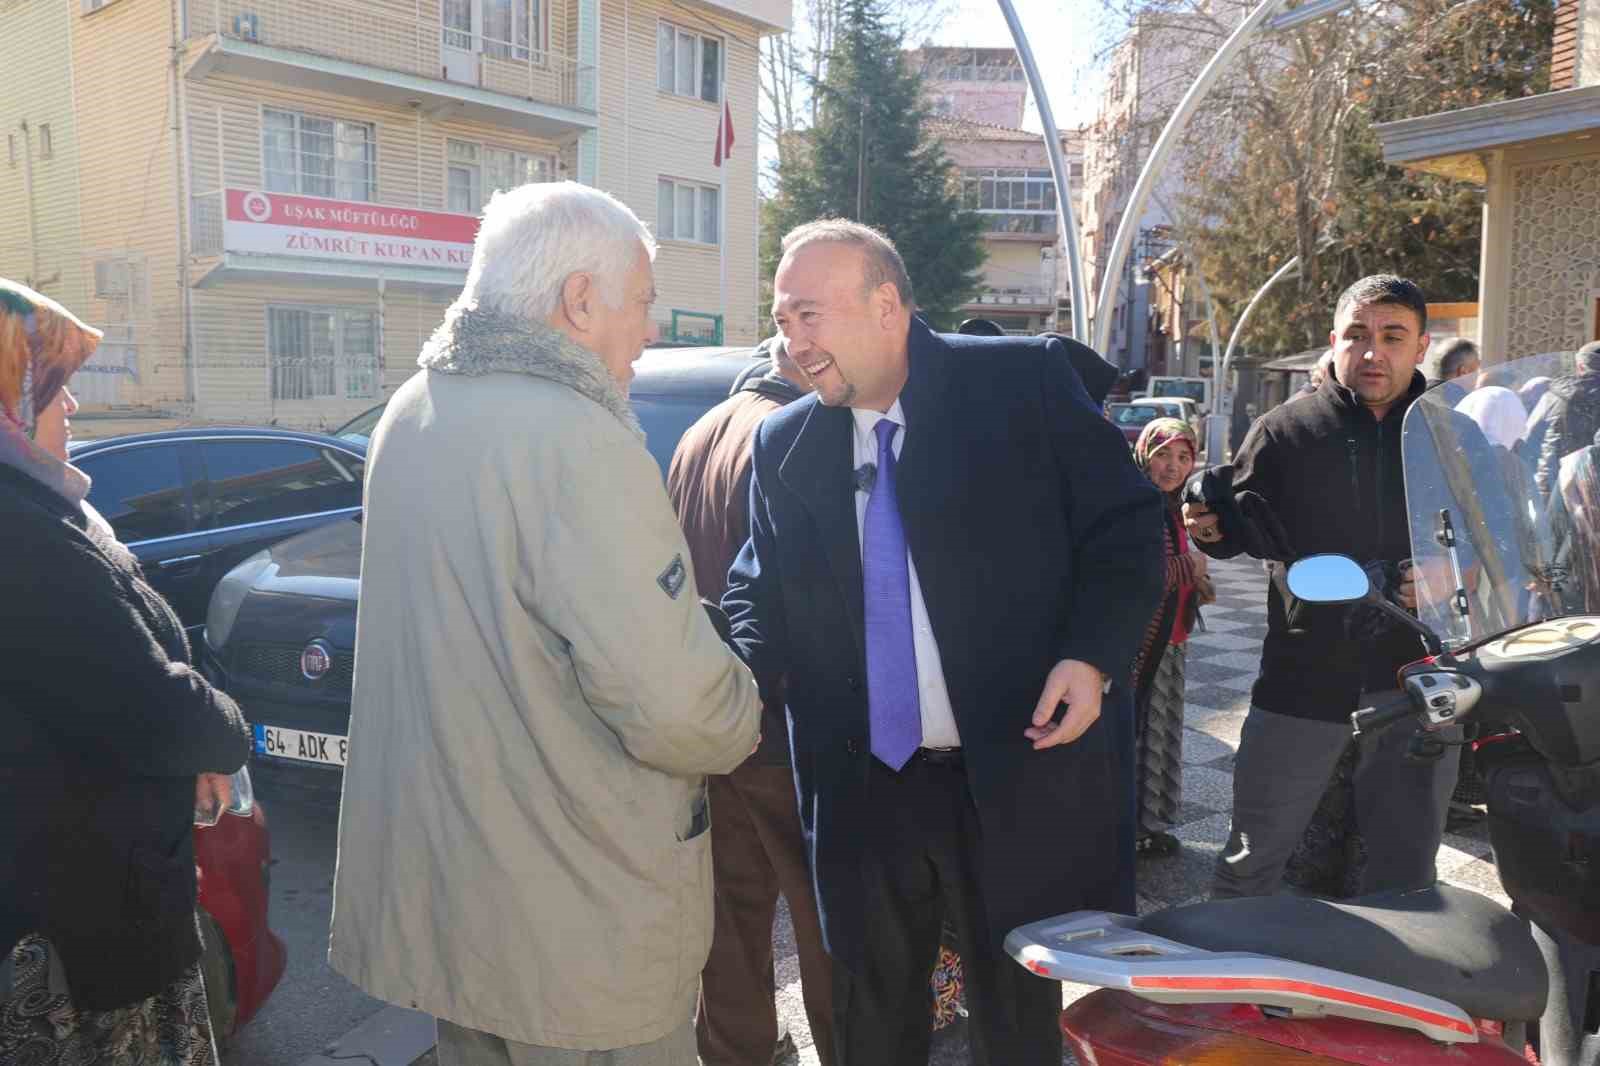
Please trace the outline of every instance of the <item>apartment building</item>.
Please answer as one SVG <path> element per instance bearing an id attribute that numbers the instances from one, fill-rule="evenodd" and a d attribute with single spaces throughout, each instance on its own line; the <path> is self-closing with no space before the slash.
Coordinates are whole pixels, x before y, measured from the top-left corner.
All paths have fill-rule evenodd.
<path id="1" fill-rule="evenodd" d="M 1028 90 L 1020 59 L 1011 48 L 972 49 L 928 46 L 909 54 L 922 73 L 931 112 L 930 132 L 941 140 L 949 158 L 961 171 L 965 206 L 983 217 L 986 253 L 981 293 L 961 309 L 963 316 L 992 319 L 1009 333 L 1029 336 L 1070 322 L 1070 287 L 1058 219 L 1056 194 L 1043 134 L 1022 130 Z M 1083 177 L 1081 132 L 1064 132 L 1062 142 L 1072 189 L 1080 188 Z"/>
<path id="2" fill-rule="evenodd" d="M 60 0 L 0 0 L 8 91 L 0 106 L 8 153 L 0 199 L 0 274 L 25 279 L 107 329 L 107 339 L 79 382 L 86 407 L 168 412 L 188 419 L 331 427 L 378 401 L 414 371 L 416 353 L 464 282 L 479 211 L 494 191 L 525 182 L 572 179 L 607 190 L 630 205 L 659 237 L 657 315 L 665 335 L 683 342 L 757 340 L 756 67 L 761 36 L 788 28 L 788 0 Z"/>
<path id="3" fill-rule="evenodd" d="M 1085 131 L 1082 213 L 1079 217 L 1086 287 L 1091 317 L 1112 316 L 1111 338 L 1106 357 L 1125 369 L 1152 369 L 1166 361 L 1165 342 L 1151 321 L 1156 307 L 1152 273 L 1155 261 L 1172 248 L 1174 211 L 1184 191 L 1182 152 L 1171 155 L 1153 194 L 1141 213 L 1132 251 L 1123 267 L 1116 297 L 1105 309 L 1097 305 L 1113 241 L 1127 211 L 1136 182 L 1165 121 L 1217 43 L 1217 23 L 1208 15 L 1177 12 L 1138 18 L 1131 32 L 1112 52 L 1096 119 Z"/>

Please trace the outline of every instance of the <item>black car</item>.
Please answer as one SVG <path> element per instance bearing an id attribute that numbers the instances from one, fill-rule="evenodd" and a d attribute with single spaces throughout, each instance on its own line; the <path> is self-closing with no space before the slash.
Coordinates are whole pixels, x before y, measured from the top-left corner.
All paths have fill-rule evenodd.
<path id="1" fill-rule="evenodd" d="M 88 501 L 109 521 L 119 538 L 138 558 L 152 584 L 170 601 L 187 628 L 201 625 L 214 587 L 238 563 L 276 541 L 360 513 L 366 445 L 317 434 L 270 428 L 201 427 L 73 443 L 70 460 L 92 478 Z"/>
<path id="2" fill-rule="evenodd" d="M 346 761 L 361 553 L 360 516 L 329 524 L 277 544 L 246 559 L 221 581 L 212 596 L 203 641 L 205 668 L 215 682 L 239 701 L 254 728 L 256 758 L 288 764 L 342 767 Z M 744 348 L 651 351 L 638 364 L 629 399 L 646 432 L 649 449 L 664 473 L 683 431 L 751 374 L 764 372 L 768 364 Z M 364 448 L 382 408 L 367 412 L 334 433 L 346 436 L 346 445 Z"/>

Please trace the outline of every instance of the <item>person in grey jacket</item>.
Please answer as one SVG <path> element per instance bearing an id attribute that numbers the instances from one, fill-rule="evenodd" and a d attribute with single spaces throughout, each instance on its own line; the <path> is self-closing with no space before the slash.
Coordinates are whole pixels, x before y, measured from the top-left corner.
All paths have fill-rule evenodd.
<path id="1" fill-rule="evenodd" d="M 700 603 L 688 549 L 626 396 L 634 361 L 653 338 L 653 240 L 628 208 L 600 191 L 566 182 L 528 185 L 497 195 L 486 208 L 465 287 L 378 423 L 370 447 L 349 760 L 344 776 L 330 962 L 369 994 L 437 1016 L 440 1066 L 689 1066 L 697 1061 L 693 1013 L 712 934 L 712 871 L 704 774 L 732 772 L 758 743 L 760 703 L 753 677 L 725 646 Z"/>

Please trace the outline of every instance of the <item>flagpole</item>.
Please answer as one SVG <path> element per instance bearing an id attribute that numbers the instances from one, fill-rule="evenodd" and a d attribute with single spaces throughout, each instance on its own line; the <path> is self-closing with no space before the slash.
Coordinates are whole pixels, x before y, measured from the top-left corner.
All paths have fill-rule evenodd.
<path id="1" fill-rule="evenodd" d="M 731 165 L 728 146 L 730 130 L 724 127 L 731 122 L 731 112 L 726 96 L 726 86 L 724 81 L 724 109 L 718 123 L 718 154 L 722 161 L 719 167 L 719 298 L 721 321 L 718 339 L 719 343 L 727 345 L 727 329 L 730 317 L 727 299 L 727 251 L 728 245 L 727 222 L 727 172 Z"/>

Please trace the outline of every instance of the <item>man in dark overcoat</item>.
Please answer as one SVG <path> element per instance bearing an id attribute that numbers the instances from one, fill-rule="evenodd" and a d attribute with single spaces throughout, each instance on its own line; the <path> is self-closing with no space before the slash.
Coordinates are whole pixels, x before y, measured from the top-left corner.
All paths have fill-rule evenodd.
<path id="1" fill-rule="evenodd" d="M 829 219 L 787 234 L 774 288 L 774 322 L 816 393 L 768 417 L 755 434 L 749 541 L 734 564 L 723 601 L 740 647 L 764 686 L 783 676 L 796 788 L 826 944 L 834 960 L 836 1051 L 841 1066 L 925 1063 L 929 1046 L 927 981 L 947 909 L 954 917 L 965 970 L 975 1061 L 998 1066 L 1059 1066 L 1060 986 L 1030 974 L 1003 954 L 1003 938 L 1017 925 L 1075 909 L 1132 907 L 1132 871 L 1125 846 L 1129 761 L 1101 707 L 1108 679 L 1124 677 L 1163 587 L 1162 503 L 1117 432 L 1090 402 L 1060 340 L 943 336 L 913 318 L 912 285 L 892 242 L 861 224 Z"/>

